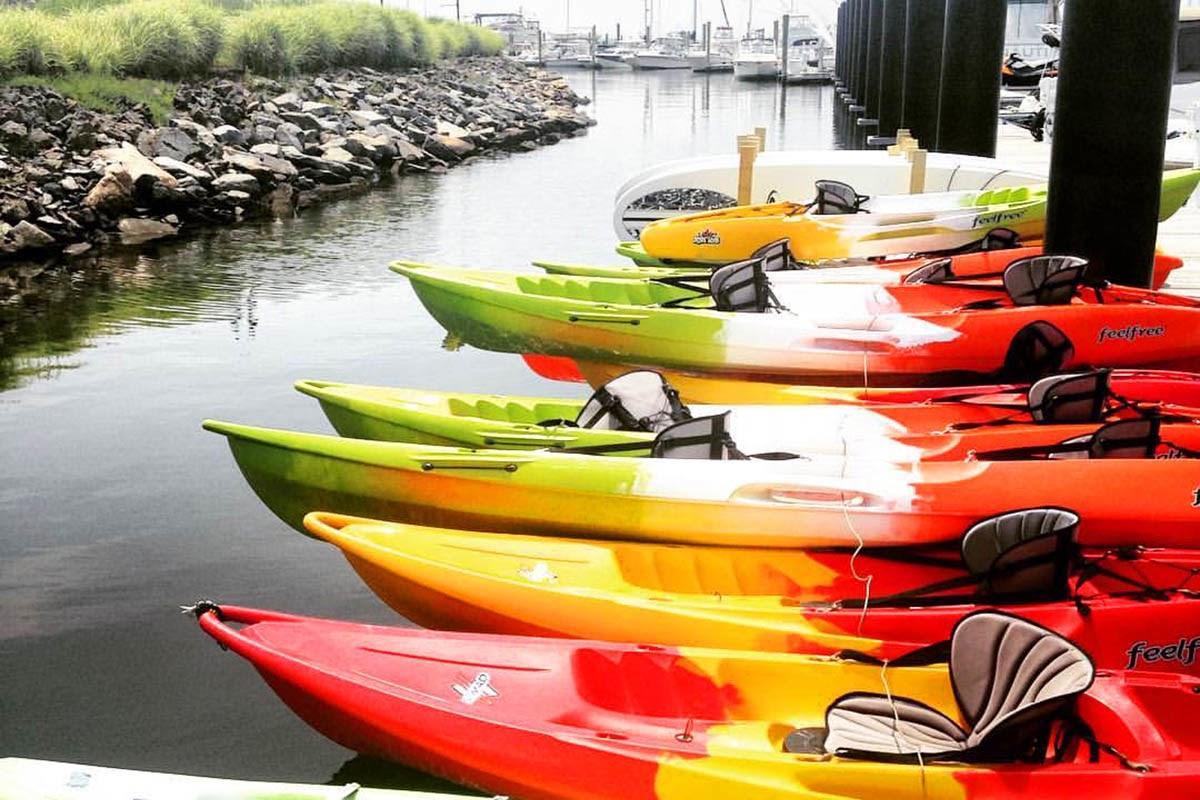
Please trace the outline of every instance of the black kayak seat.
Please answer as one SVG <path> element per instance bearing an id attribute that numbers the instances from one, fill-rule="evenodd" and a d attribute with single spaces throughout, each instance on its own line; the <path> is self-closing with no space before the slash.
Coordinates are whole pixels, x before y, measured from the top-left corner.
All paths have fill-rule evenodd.
<path id="1" fill-rule="evenodd" d="M 906 275 L 902 280 L 902 285 L 914 285 L 925 284 L 934 285 L 944 283 L 956 277 L 953 271 L 953 260 L 948 257 L 927 261 Z"/>
<path id="2" fill-rule="evenodd" d="M 1006 354 L 1004 364 L 998 377 L 1007 382 L 1031 383 L 1044 377 L 1061 373 L 1074 358 L 1075 352 L 1072 342 L 1060 329 L 1043 319 L 1027 324 L 1014 335 Z"/>
<path id="3" fill-rule="evenodd" d="M 1044 255 L 1020 259 L 1011 263 L 1003 272 L 1003 284 L 1014 305 L 1021 306 L 1046 305 L 1066 305 L 1074 298 L 1080 285 L 1084 283 L 1089 262 L 1085 259 L 1073 256 Z"/>
<path id="4" fill-rule="evenodd" d="M 745 458 L 737 449 L 728 430 L 730 411 L 721 414 L 696 418 L 674 424 L 659 433 L 651 447 L 651 458 L 661 458 L 704 460 L 734 460 Z"/>
<path id="5" fill-rule="evenodd" d="M 1107 401 L 1111 395 L 1109 386 L 1110 370 L 1096 370 L 1087 372 L 1048 376 L 1039 380 L 1030 387 L 1028 394 L 1028 408 L 1033 421 L 1044 424 L 1076 424 L 1103 421 Z"/>
<path id="6" fill-rule="evenodd" d="M 843 182 L 831 180 L 819 180 L 815 183 L 817 194 L 811 206 L 810 213 L 817 215 L 839 215 L 863 213 L 868 213 L 861 206 L 871 197 L 858 194 L 854 188 Z"/>
<path id="7" fill-rule="evenodd" d="M 597 389 L 584 405 L 574 421 L 578 428 L 605 430 L 634 431 L 657 433 L 678 422 L 690 419 L 690 412 L 681 401 L 678 393 L 660 373 L 650 370 L 635 370 L 617 377 Z"/>
<path id="8" fill-rule="evenodd" d="M 1057 508 L 1032 508 L 998 515 L 977 523 L 967 530 L 961 541 L 961 554 L 968 573 L 980 580 L 980 593 L 989 597 L 1021 597 L 1023 601 L 1062 598 L 1068 596 L 1068 583 L 1072 568 L 1080 556 L 1076 540 L 1080 519 L 1073 511 Z"/>

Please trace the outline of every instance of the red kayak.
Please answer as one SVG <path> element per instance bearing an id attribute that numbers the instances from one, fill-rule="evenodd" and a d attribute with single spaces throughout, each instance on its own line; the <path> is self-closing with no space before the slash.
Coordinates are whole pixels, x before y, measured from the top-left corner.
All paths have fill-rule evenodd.
<path id="1" fill-rule="evenodd" d="M 835 658 L 436 632 L 313 619 L 202 602 L 193 608 L 205 633 L 251 662 L 283 701 L 314 728 L 351 750 L 406 763 L 472 786 L 533 800 L 634 800 L 718 798 L 1007 798 L 1060 797 L 1085 791 L 1091 800 L 1191 797 L 1200 792 L 1200 745 L 1193 726 L 1200 713 L 1200 679 L 1175 674 L 1095 669 L 1087 654 L 1063 637 L 1025 620 L 1000 613 L 975 613 L 958 622 L 946 651 L 886 666 Z"/>

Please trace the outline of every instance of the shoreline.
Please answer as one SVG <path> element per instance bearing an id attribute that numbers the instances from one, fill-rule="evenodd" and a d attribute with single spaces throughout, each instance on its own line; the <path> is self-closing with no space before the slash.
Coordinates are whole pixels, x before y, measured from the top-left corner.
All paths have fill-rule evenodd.
<path id="1" fill-rule="evenodd" d="M 46 268 L 117 244 L 133 246 L 251 219 L 291 217 L 308 207 L 360 194 L 403 173 L 444 171 L 486 153 L 531 151 L 586 132 L 595 121 L 578 110 L 591 101 L 574 93 L 561 76 L 499 57 L 471 56 L 412 71 L 385 72 L 368 68 L 344 69 L 280 81 L 256 77 L 216 77 L 178 85 L 170 118 L 159 126 L 146 106 L 132 106 L 113 113 L 92 110 L 46 86 L 0 85 L 0 294 L 19 292 L 32 267 Z"/>

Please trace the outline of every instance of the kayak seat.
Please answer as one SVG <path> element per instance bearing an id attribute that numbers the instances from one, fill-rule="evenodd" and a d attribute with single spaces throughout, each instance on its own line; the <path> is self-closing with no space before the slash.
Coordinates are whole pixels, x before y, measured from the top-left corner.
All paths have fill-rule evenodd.
<path id="1" fill-rule="evenodd" d="M 1091 436 L 1088 451 L 1088 457 L 1094 459 L 1153 459 L 1162 440 L 1160 434 L 1161 421 L 1157 416 L 1138 419 L 1123 420 L 1103 426 Z"/>
<path id="2" fill-rule="evenodd" d="M 867 196 L 858 194 L 854 188 L 843 182 L 830 180 L 818 180 L 815 184 L 817 192 L 816 196 L 810 208 L 810 213 L 817 215 L 839 215 L 865 213 L 870 213 L 862 208 L 862 204 L 871 198 Z"/>
<path id="3" fill-rule="evenodd" d="M 761 260 L 763 272 L 767 273 L 792 269 L 796 268 L 790 252 L 790 240 L 785 238 L 767 244 L 752 253 L 751 259 Z"/>
<path id="4" fill-rule="evenodd" d="M 1085 278 L 1088 263 L 1087 259 L 1071 256 L 1034 256 L 1012 262 L 1003 272 L 1003 284 L 1014 305 L 1019 306 L 1048 305 L 1064 305 L 1070 303 Z"/>
<path id="5" fill-rule="evenodd" d="M 708 284 L 717 311 L 730 312 L 763 313 L 770 309 L 777 309 L 781 308 L 772 291 L 765 270 L 766 258 L 754 258 L 743 261 L 731 263 L 714 271 Z"/>
<path id="6" fill-rule="evenodd" d="M 1029 411 L 1033 422 L 1047 424 L 1073 424 L 1099 422 L 1104 419 L 1107 401 L 1110 396 L 1109 382 L 1110 370 L 1099 370 L 1091 372 L 1051 376 L 1043 378 L 1032 385 L 1028 394 Z"/>
<path id="7" fill-rule="evenodd" d="M 929 284 L 934 285 L 941 284 L 956 277 L 953 271 L 953 261 L 950 257 L 932 260 L 926 262 L 905 276 L 901 282 L 905 285 Z"/>
<path id="8" fill-rule="evenodd" d="M 980 592 L 989 598 L 1006 597 L 1020 597 L 1024 602 L 1065 597 L 1069 594 L 1069 576 L 1079 554 L 1076 537 L 1080 519 L 1074 512 L 1055 508 L 1034 508 L 1004 514 L 979 522 L 966 531 L 961 542 L 961 553 L 966 570 L 981 581 Z"/>
<path id="9" fill-rule="evenodd" d="M 1028 324 L 1015 334 L 1011 342 L 999 378 L 1010 382 L 1031 383 L 1044 377 L 1061 373 L 1074 358 L 1075 352 L 1072 342 L 1063 332 L 1051 323 L 1039 320 Z"/>
<path id="10" fill-rule="evenodd" d="M 957 623 L 951 637 L 949 675 L 960 712 L 968 727 L 964 728 L 941 712 L 909 698 L 867 693 L 850 693 L 838 699 L 827 709 L 825 751 L 840 756 L 867 760 L 913 762 L 937 759 L 980 762 L 1037 761 L 1044 759 L 1052 725 L 1092 683 L 1096 671 L 1088 656 L 1065 638 L 1022 618 L 991 611 L 970 614 Z"/>
<path id="11" fill-rule="evenodd" d="M 661 374 L 647 369 L 627 372 L 599 387 L 587 401 L 571 424 L 580 428 L 601 430 L 634 431 L 657 433 L 691 418 L 690 412 L 681 401 L 678 393 Z M 563 424 L 564 420 L 545 420 L 538 424 L 546 426 Z"/>
<path id="12" fill-rule="evenodd" d="M 731 411 L 717 415 L 692 419 L 672 425 L 659 433 L 651 447 L 651 458 L 659 458 L 706 460 L 738 460 L 746 458 L 737 449 L 728 431 L 728 419 Z"/>

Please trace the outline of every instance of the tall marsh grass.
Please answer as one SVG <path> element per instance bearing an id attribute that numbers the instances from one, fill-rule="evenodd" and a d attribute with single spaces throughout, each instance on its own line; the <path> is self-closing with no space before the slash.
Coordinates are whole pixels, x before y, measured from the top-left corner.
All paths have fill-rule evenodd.
<path id="1" fill-rule="evenodd" d="M 227 66 L 272 76 L 342 67 L 366 66 L 384 69 L 419 65 L 458 55 L 499 53 L 504 43 L 499 35 L 475 27 L 440 21 L 427 21 L 412 13 L 382 8 L 372 3 L 349 0 L 44 0 L 37 10 L 0 10 L 0 78 L 77 72 L 171 80 L 202 75 L 215 66 Z"/>

